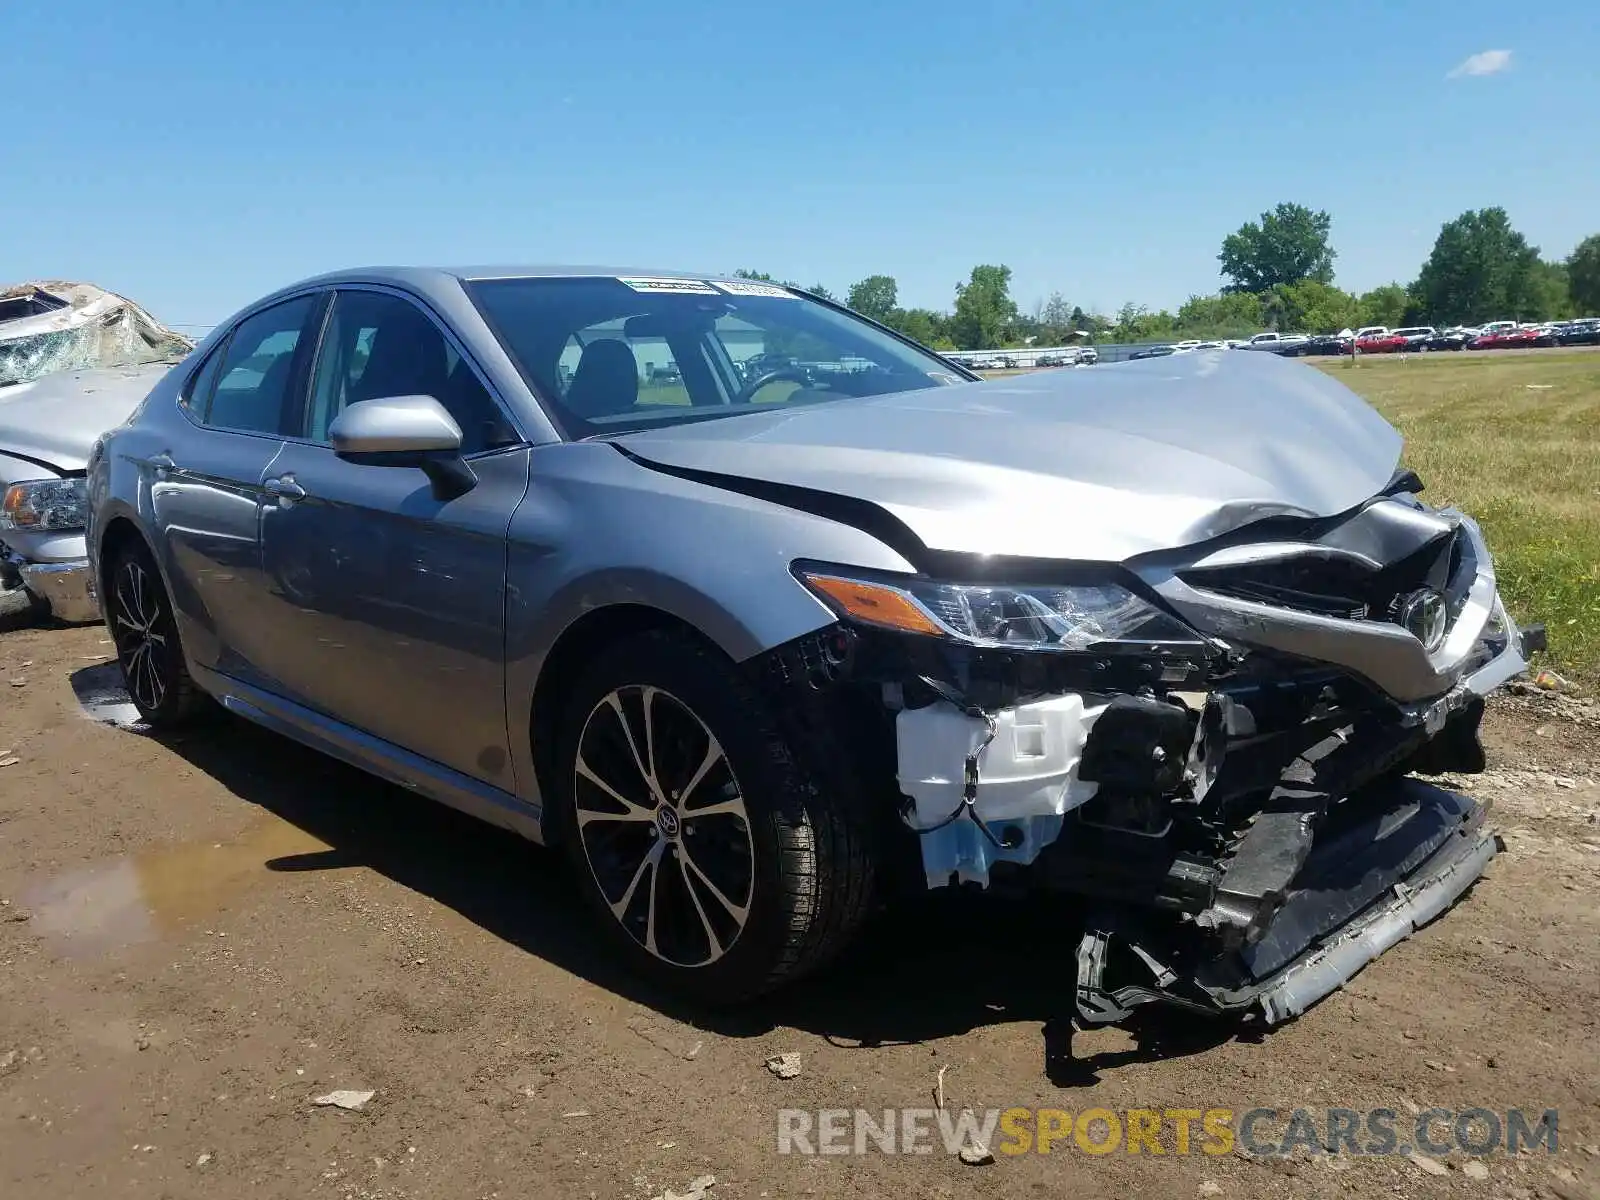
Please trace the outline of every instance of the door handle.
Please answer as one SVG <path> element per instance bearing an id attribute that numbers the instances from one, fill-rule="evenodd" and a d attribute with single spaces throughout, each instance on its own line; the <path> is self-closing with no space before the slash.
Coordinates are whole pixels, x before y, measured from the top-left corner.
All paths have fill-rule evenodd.
<path id="1" fill-rule="evenodd" d="M 283 499 L 294 500 L 304 498 L 307 494 L 306 490 L 294 480 L 291 474 L 266 480 L 263 485 L 264 490 L 269 494 Z"/>

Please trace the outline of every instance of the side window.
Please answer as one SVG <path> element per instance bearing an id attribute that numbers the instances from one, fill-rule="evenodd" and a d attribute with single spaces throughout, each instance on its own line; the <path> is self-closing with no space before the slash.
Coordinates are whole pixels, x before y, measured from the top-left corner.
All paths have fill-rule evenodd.
<path id="1" fill-rule="evenodd" d="M 180 404 L 198 419 L 203 419 L 219 374 L 226 349 L 226 341 L 214 349 L 191 376 L 180 394 Z"/>
<path id="2" fill-rule="evenodd" d="M 321 347 L 302 436 L 326 443 L 329 424 L 349 405 L 369 400 L 408 395 L 432 395 L 450 412 L 463 432 L 462 452 L 467 455 L 520 441 L 483 384 L 433 321 L 409 300 L 383 293 L 351 290 L 337 293 L 332 314 Z"/>
<path id="3" fill-rule="evenodd" d="M 292 400 L 296 354 L 310 316 L 318 307 L 319 297 L 312 295 L 290 300 L 249 317 L 236 328 L 220 358 L 220 374 L 203 418 L 209 426 L 259 433 L 283 433 L 287 408 Z"/>
<path id="4" fill-rule="evenodd" d="M 629 344 L 639 365 L 643 381 L 638 400 L 638 404 L 665 404 L 686 405 L 691 403 L 683 378 L 682 371 L 674 356 L 673 350 L 663 337 L 629 339 Z"/>

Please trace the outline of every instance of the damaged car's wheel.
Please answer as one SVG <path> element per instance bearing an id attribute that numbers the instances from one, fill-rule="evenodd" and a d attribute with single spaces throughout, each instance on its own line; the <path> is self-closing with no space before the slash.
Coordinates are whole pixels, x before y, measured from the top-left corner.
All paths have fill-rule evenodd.
<path id="1" fill-rule="evenodd" d="M 154 560 L 143 543 L 129 542 L 116 551 L 107 576 L 109 587 L 106 606 L 109 624 L 125 686 L 142 719 L 155 728 L 171 728 L 187 723 L 208 706 L 208 699 L 192 681 L 186 666 L 170 600 Z"/>
<path id="2" fill-rule="evenodd" d="M 588 902 L 635 969 L 657 982 L 719 1004 L 745 1001 L 818 966 L 840 948 L 857 926 L 871 892 L 872 870 L 859 817 L 827 789 L 819 787 L 767 708 L 726 659 L 688 638 L 658 633 L 631 639 L 599 656 L 569 700 L 556 763 L 564 789 L 557 805 L 561 836 Z"/>

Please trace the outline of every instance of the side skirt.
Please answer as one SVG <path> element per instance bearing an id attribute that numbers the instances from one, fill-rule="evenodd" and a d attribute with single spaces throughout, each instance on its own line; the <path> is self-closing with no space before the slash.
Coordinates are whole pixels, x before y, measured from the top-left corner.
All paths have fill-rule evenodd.
<path id="1" fill-rule="evenodd" d="M 261 690 L 229 676 L 189 664 L 196 683 L 232 713 L 385 780 L 543 845 L 542 809 L 515 796 L 314 711 Z"/>

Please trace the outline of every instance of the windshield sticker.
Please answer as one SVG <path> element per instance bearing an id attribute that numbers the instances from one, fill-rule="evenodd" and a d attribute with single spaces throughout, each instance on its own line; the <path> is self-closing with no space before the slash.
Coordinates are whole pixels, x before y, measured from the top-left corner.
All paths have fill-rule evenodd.
<path id="1" fill-rule="evenodd" d="M 768 283 L 753 281 L 716 281 L 714 286 L 731 295 L 741 296 L 783 298 L 793 298 L 794 294 L 784 287 Z"/>
<path id="2" fill-rule="evenodd" d="M 710 295 L 718 295 L 717 290 L 701 280 L 672 278 L 661 278 L 619 277 L 619 281 L 638 292 Z"/>

